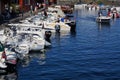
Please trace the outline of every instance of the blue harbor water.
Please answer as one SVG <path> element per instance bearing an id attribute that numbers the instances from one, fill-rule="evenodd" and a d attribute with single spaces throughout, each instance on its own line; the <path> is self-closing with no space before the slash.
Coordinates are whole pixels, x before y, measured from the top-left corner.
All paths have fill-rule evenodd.
<path id="1" fill-rule="evenodd" d="M 36 52 L 32 53 L 30 53 L 30 57 L 18 65 L 17 72 L 18 80 L 120 80 L 120 25 L 120 19 L 118 19 L 112 20 L 110 24 L 100 24 L 96 23 L 95 19 L 97 15 L 97 11 L 76 10 L 74 13 L 76 20 L 76 32 L 69 32 L 53 33 L 51 38 L 51 42 L 52 44 L 51 48 L 46 49 L 45 53 Z"/>

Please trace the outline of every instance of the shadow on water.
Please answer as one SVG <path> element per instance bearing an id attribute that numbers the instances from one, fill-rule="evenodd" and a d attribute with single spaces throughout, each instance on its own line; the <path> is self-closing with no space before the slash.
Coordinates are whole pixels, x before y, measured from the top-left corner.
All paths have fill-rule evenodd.
<path id="1" fill-rule="evenodd" d="M 11 72 L 1 73 L 0 74 L 0 80 L 17 80 L 18 79 L 18 75 L 17 70 L 15 70 Z"/>
<path id="2" fill-rule="evenodd" d="M 73 25 L 69 25 L 71 26 L 70 33 L 72 37 L 75 37 L 76 35 L 76 21 Z"/>
<path id="3" fill-rule="evenodd" d="M 46 39 L 46 41 L 49 41 L 47 42 L 51 43 L 51 39 Z"/>
<path id="4" fill-rule="evenodd" d="M 72 31 L 70 31 L 71 37 L 76 37 L 76 30 Z"/>
<path id="5" fill-rule="evenodd" d="M 47 52 L 42 52 L 44 53 L 32 53 L 29 55 L 31 59 L 37 59 L 37 63 L 40 65 L 44 65 L 46 62 L 46 54 L 45 53 Z"/>
<path id="6" fill-rule="evenodd" d="M 20 63 L 22 66 L 23 67 L 28 67 L 29 66 L 31 61 L 33 60 L 37 60 L 35 61 L 40 65 L 41 65 L 45 64 L 46 60 L 46 56 L 45 52 L 39 53 L 41 52 L 37 53 L 39 52 L 33 52 L 29 53 L 29 55 L 25 57 L 24 58 L 24 59 L 20 61 Z"/>
<path id="7" fill-rule="evenodd" d="M 106 28 L 109 29 L 110 29 L 111 25 L 110 23 L 97 23 L 98 27 L 98 30 L 101 31 L 101 30 Z"/>
<path id="8" fill-rule="evenodd" d="M 23 66 L 21 67 L 25 67 L 29 66 L 29 64 L 31 60 L 30 61 L 30 56 L 25 56 L 23 60 L 19 60 L 21 61 L 19 63 Z"/>
<path id="9" fill-rule="evenodd" d="M 114 18 L 111 20 L 111 24 L 115 24 L 118 19 L 116 18 Z"/>
<path id="10" fill-rule="evenodd" d="M 60 43 L 60 35 L 61 37 L 60 32 L 56 32 L 55 35 L 55 39 L 57 43 Z"/>

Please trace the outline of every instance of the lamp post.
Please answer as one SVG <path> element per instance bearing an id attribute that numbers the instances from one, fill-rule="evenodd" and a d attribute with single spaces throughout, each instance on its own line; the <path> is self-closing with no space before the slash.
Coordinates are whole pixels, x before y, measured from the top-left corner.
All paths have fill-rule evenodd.
<path id="1" fill-rule="evenodd" d="M 1 0 L 0 1 L 0 15 L 1 13 Z"/>

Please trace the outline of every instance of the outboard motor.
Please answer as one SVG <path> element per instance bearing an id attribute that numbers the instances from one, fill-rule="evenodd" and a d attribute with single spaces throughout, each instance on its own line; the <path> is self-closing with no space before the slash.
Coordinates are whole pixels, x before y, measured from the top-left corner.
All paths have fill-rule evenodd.
<path id="1" fill-rule="evenodd" d="M 60 25 L 55 25 L 55 28 L 56 32 L 60 32 Z"/>
<path id="2" fill-rule="evenodd" d="M 73 31 L 74 32 L 76 28 L 76 23 L 77 22 L 73 21 L 68 25 L 71 26 L 71 31 Z"/>
<path id="3" fill-rule="evenodd" d="M 50 40 L 50 36 L 51 38 L 52 32 L 50 31 L 45 31 L 45 40 L 49 42 Z"/>

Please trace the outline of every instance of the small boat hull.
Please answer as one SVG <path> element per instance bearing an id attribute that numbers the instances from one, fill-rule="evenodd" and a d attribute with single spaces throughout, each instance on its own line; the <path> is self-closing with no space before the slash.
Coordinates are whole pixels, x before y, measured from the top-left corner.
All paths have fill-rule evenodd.
<path id="1" fill-rule="evenodd" d="M 110 23 L 111 17 L 101 16 L 102 17 L 97 17 L 96 20 L 97 22 L 102 23 Z"/>

